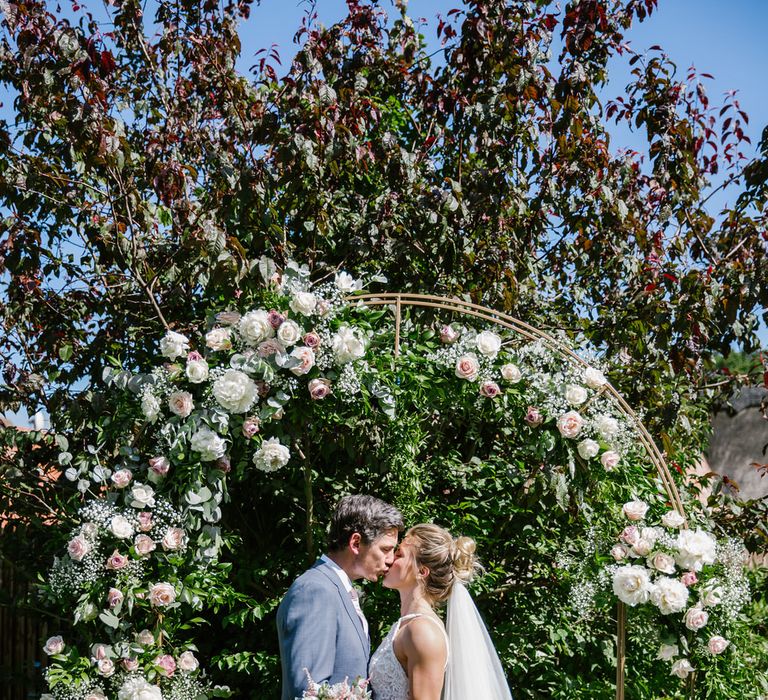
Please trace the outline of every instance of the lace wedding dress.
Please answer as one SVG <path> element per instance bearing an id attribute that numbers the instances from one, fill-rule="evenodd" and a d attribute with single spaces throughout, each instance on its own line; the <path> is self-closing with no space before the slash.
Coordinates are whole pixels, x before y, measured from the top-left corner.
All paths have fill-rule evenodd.
<path id="1" fill-rule="evenodd" d="M 390 629 L 387 635 L 371 658 L 369 665 L 369 680 L 374 700 L 409 700 L 409 681 L 406 673 L 395 654 L 393 644 L 402 622 L 417 617 L 423 616 L 439 625 L 439 623 L 431 617 L 416 613 L 404 616 L 397 620 Z M 441 624 L 440 630 L 445 634 Z M 446 634 L 446 644 L 449 642 Z"/>

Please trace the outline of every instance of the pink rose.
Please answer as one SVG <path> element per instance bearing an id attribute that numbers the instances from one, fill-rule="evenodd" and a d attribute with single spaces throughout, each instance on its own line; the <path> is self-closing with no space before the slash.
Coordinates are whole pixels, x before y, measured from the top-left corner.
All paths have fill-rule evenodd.
<path id="1" fill-rule="evenodd" d="M 491 381 L 486 381 L 481 384 L 479 392 L 481 396 L 488 398 L 494 398 L 500 394 L 500 387 L 495 382 Z"/>
<path id="2" fill-rule="evenodd" d="M 121 469 L 114 472 L 111 477 L 111 480 L 117 488 L 124 488 L 131 482 L 132 478 L 132 472 L 127 469 Z"/>
<path id="3" fill-rule="evenodd" d="M 139 525 L 138 529 L 143 532 L 147 532 L 151 530 L 152 526 L 152 513 L 147 511 L 143 511 L 138 514 Z"/>
<path id="4" fill-rule="evenodd" d="M 149 464 L 150 468 L 154 474 L 161 477 L 165 477 L 168 473 L 171 465 L 168 459 L 164 456 L 160 456 L 149 459 Z"/>
<path id="5" fill-rule="evenodd" d="M 114 588 L 110 588 L 109 593 L 108 591 L 107 601 L 110 608 L 113 608 L 120 604 L 124 599 L 123 593 L 118 589 Z"/>
<path id="6" fill-rule="evenodd" d="M 618 453 L 614 451 L 607 451 L 601 455 L 601 463 L 604 468 L 608 471 L 613 470 L 618 464 L 620 460 L 620 457 Z"/>
<path id="7" fill-rule="evenodd" d="M 176 592 L 174 587 L 170 583 L 160 582 L 149 587 L 149 594 L 150 602 L 153 606 L 160 607 L 164 607 L 170 605 L 176 601 Z"/>
<path id="8" fill-rule="evenodd" d="M 330 305 L 325 299 L 320 299 L 316 301 L 315 312 L 318 316 L 323 317 L 327 315 L 330 310 Z"/>
<path id="9" fill-rule="evenodd" d="M 611 554 L 615 561 L 620 561 L 626 558 L 628 554 L 628 551 L 626 547 L 620 544 L 616 544 L 611 550 Z"/>
<path id="10" fill-rule="evenodd" d="M 91 545 L 86 538 L 81 535 L 78 535 L 68 542 L 67 549 L 68 553 L 71 559 L 80 562 L 91 550 Z"/>
<path id="11" fill-rule="evenodd" d="M 264 358 L 272 356 L 276 354 L 283 354 L 286 352 L 286 348 L 276 339 L 272 338 L 273 339 L 268 339 L 260 343 L 257 348 L 257 351 L 260 357 Z"/>
<path id="12" fill-rule="evenodd" d="M 134 541 L 134 546 L 137 553 L 141 556 L 146 556 L 156 549 L 156 545 L 154 540 L 145 534 L 137 535 Z"/>
<path id="13" fill-rule="evenodd" d="M 113 661 L 109 658 L 103 658 L 97 662 L 97 667 L 100 674 L 105 677 L 109 677 L 114 674 L 115 670 L 115 666 Z"/>
<path id="14" fill-rule="evenodd" d="M 629 526 L 624 529 L 620 535 L 620 539 L 624 541 L 627 545 L 633 546 L 640 540 L 640 536 L 639 529 L 635 526 Z"/>
<path id="15" fill-rule="evenodd" d="M 284 315 L 280 313 L 276 310 L 273 309 L 268 312 L 267 317 L 268 320 L 273 329 L 278 329 L 286 319 Z"/>
<path id="16" fill-rule="evenodd" d="M 189 392 L 182 391 L 178 391 L 170 394 L 168 401 L 168 407 L 170 411 L 181 418 L 185 418 L 189 416 L 194 408 L 193 397 Z"/>
<path id="17" fill-rule="evenodd" d="M 220 312 L 216 314 L 216 320 L 220 323 L 227 325 L 233 325 L 239 322 L 241 315 L 240 313 L 232 311 L 226 311 L 224 312 Z"/>
<path id="18" fill-rule="evenodd" d="M 458 378 L 472 381 L 476 379 L 479 372 L 479 364 L 477 358 L 474 354 L 469 353 L 459 357 L 456 362 L 455 369 L 455 374 Z"/>
<path id="19" fill-rule="evenodd" d="M 708 649 L 711 654 L 716 655 L 721 654 L 730 644 L 730 642 L 721 636 L 715 635 L 710 638 L 708 644 Z"/>
<path id="20" fill-rule="evenodd" d="M 294 375 L 299 376 L 307 374 L 315 364 L 315 354 L 309 347 L 303 346 L 299 346 L 292 351 L 290 356 L 300 362 L 297 366 L 290 368 L 290 370 Z"/>
<path id="21" fill-rule="evenodd" d="M 136 640 L 140 645 L 145 646 L 149 646 L 154 644 L 155 640 L 151 630 L 145 629 L 136 634 Z"/>
<path id="22" fill-rule="evenodd" d="M 203 359 L 203 357 L 199 352 L 195 351 L 190 351 L 187 356 L 187 361 L 199 361 Z"/>
<path id="23" fill-rule="evenodd" d="M 161 541 L 163 548 L 167 551 L 173 551 L 181 549 L 186 544 L 186 536 L 183 529 L 176 527 L 169 527 Z"/>
<path id="24" fill-rule="evenodd" d="M 321 338 L 317 333 L 313 332 L 309 332 L 304 336 L 303 341 L 304 345 L 314 350 L 321 345 Z"/>
<path id="25" fill-rule="evenodd" d="M 123 658 L 121 663 L 125 671 L 129 672 L 133 672 L 138 670 L 139 666 L 138 659 L 136 658 Z"/>
<path id="26" fill-rule="evenodd" d="M 331 384 L 329 380 L 322 378 L 311 379 L 308 384 L 308 388 L 310 395 L 313 400 L 321 400 L 327 397 L 331 392 Z"/>
<path id="27" fill-rule="evenodd" d="M 649 508 L 648 504 L 641 500 L 633 500 L 624 504 L 622 508 L 623 513 L 629 520 L 636 521 L 642 520 L 645 516 Z"/>
<path id="28" fill-rule="evenodd" d="M 529 406 L 526 413 L 525 420 L 528 425 L 532 427 L 538 427 L 543 423 L 544 419 L 539 409 L 535 407 Z"/>
<path id="29" fill-rule="evenodd" d="M 106 645 L 96 643 L 91 648 L 91 656 L 95 663 L 106 658 L 108 658 L 108 648 Z"/>
<path id="30" fill-rule="evenodd" d="M 693 571 L 689 571 L 684 573 L 681 577 L 681 582 L 685 585 L 689 587 L 697 583 L 698 580 L 696 572 Z"/>
<path id="31" fill-rule="evenodd" d="M 566 438 L 573 438 L 577 437 L 583 427 L 584 421 L 580 414 L 575 411 L 569 411 L 559 417 L 557 423 L 557 427 L 561 435 Z"/>
<path id="32" fill-rule="evenodd" d="M 216 469 L 226 474 L 231 471 L 231 462 L 228 456 L 224 455 L 216 460 L 215 465 L 214 465 Z"/>
<path id="33" fill-rule="evenodd" d="M 707 612 L 702 608 L 696 607 L 692 607 L 685 613 L 684 620 L 686 627 L 693 631 L 701 630 L 707 624 L 709 616 Z"/>
<path id="34" fill-rule="evenodd" d="M 43 651 L 48 655 L 54 655 L 62 653 L 65 647 L 65 644 L 62 637 L 57 635 L 49 638 L 43 648 Z"/>
<path id="35" fill-rule="evenodd" d="M 110 570 L 118 570 L 124 568 L 128 564 L 128 560 L 127 556 L 122 555 L 115 549 L 106 562 L 106 568 Z"/>
<path id="36" fill-rule="evenodd" d="M 257 434 L 260 429 L 260 419 L 257 417 L 249 417 L 244 420 L 242 428 L 242 432 L 245 437 L 250 438 Z"/>
<path id="37" fill-rule="evenodd" d="M 155 658 L 154 663 L 158 668 L 158 673 L 163 676 L 168 677 L 172 677 L 176 669 L 176 663 L 172 655 L 161 655 Z"/>
<path id="38" fill-rule="evenodd" d="M 455 342 L 459 338 L 459 333 L 452 326 L 448 325 L 443 325 L 440 331 L 440 338 L 442 343 L 447 344 L 451 344 Z"/>

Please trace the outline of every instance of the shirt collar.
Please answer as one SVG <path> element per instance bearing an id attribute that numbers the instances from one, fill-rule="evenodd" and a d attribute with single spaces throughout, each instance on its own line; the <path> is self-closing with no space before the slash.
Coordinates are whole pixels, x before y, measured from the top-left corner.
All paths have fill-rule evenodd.
<path id="1" fill-rule="evenodd" d="M 325 553 L 319 558 L 331 567 L 335 572 L 341 581 L 344 587 L 347 592 L 351 591 L 353 587 L 351 580 L 347 573 L 336 563 L 329 558 Z"/>

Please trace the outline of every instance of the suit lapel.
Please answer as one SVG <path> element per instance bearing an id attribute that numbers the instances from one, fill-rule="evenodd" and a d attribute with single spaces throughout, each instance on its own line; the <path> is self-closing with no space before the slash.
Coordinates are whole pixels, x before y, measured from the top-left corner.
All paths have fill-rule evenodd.
<path id="1" fill-rule="evenodd" d="M 344 587 L 338 575 L 331 567 L 321 560 L 315 565 L 336 587 L 343 606 L 351 620 L 367 654 L 370 650 L 369 641 L 363 627 L 362 622 L 355 609 L 352 603 L 351 597 Z"/>

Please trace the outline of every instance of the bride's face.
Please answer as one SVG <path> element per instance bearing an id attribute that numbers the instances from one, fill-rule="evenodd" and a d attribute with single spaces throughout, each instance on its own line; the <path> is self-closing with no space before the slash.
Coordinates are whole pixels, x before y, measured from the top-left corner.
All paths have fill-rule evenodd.
<path id="1" fill-rule="evenodd" d="M 406 538 L 400 544 L 395 552 L 395 556 L 394 561 L 385 576 L 382 583 L 386 587 L 398 590 L 417 585 L 416 571 L 413 548 L 415 546 Z"/>

